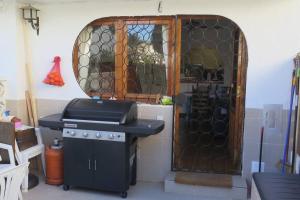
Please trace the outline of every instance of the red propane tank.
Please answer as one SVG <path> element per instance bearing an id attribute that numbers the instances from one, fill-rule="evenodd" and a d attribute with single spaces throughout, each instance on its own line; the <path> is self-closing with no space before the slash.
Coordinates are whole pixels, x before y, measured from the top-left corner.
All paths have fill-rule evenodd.
<path id="1" fill-rule="evenodd" d="M 54 141 L 54 145 L 50 146 L 46 146 L 45 154 L 46 166 L 46 183 L 52 185 L 59 185 L 63 184 L 64 180 L 63 179 L 64 174 L 63 173 L 63 150 L 62 146 L 58 144 L 58 140 L 56 138 Z"/>

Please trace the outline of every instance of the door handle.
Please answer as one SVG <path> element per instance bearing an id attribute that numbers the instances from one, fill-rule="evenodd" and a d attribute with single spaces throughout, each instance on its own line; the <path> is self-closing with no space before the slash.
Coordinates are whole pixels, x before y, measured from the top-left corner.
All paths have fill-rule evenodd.
<path id="1" fill-rule="evenodd" d="M 91 170 L 91 160 L 89 158 L 88 163 L 89 170 Z"/>
<path id="2" fill-rule="evenodd" d="M 95 172 L 97 169 L 97 161 L 95 159 L 94 166 Z"/>

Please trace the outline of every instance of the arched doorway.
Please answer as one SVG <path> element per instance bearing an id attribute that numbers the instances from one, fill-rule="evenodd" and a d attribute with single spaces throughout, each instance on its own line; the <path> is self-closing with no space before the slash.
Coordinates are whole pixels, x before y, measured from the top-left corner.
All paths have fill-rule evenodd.
<path id="1" fill-rule="evenodd" d="M 172 170 L 234 174 L 241 174 L 242 141 L 244 118 L 247 57 L 247 47 L 244 35 L 238 26 L 232 21 L 224 17 L 212 15 L 185 16 L 154 16 L 132 17 L 112 17 L 98 19 L 88 24 L 81 32 L 75 42 L 73 52 L 73 65 L 75 76 L 80 86 L 87 95 L 107 98 L 128 99 L 148 103 L 159 103 L 159 99 L 165 95 L 172 96 L 174 101 L 174 126 L 172 152 Z"/>
<path id="2" fill-rule="evenodd" d="M 245 38 L 240 28 L 232 21 L 224 17 L 218 16 L 178 16 L 176 20 L 176 77 L 175 90 L 176 102 L 174 107 L 175 113 L 174 123 L 173 152 L 173 170 L 178 171 L 187 171 L 212 173 L 241 174 L 242 146 L 242 142 L 245 106 L 246 71 L 247 65 L 247 48 Z"/>

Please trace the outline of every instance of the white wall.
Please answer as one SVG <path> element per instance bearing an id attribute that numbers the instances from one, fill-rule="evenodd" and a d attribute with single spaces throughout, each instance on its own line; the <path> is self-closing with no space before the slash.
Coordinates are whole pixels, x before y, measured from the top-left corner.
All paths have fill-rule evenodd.
<path id="1" fill-rule="evenodd" d="M 299 24 L 300 14 L 299 10 L 300 6 L 300 0 L 251 0 L 177 0 L 175 4 L 173 0 L 164 0 L 163 5 L 163 15 L 188 14 L 213 14 L 225 16 L 238 24 L 245 34 L 248 46 L 249 61 L 247 79 L 246 108 L 261 108 L 266 104 L 283 104 L 286 109 L 288 107 L 291 73 L 293 66 L 292 59 L 300 49 L 300 28 Z M 157 15 L 157 1 L 102 1 L 87 3 L 59 4 L 46 4 L 40 5 L 41 28 L 40 37 L 31 34 L 33 56 L 34 75 L 36 79 L 37 97 L 47 99 L 63 99 L 67 100 L 77 97 L 86 97 L 76 82 L 72 69 L 72 50 L 75 39 L 85 25 L 98 18 L 112 16 L 130 16 Z M 251 161 L 258 158 L 256 153 L 250 153 L 258 150 L 258 143 L 248 141 L 249 138 L 255 138 L 255 141 L 259 141 L 259 129 L 261 125 L 261 117 L 257 116 L 254 120 L 245 120 L 243 167 L 243 174 L 250 176 Z M 62 59 L 62 73 L 65 79 L 66 85 L 61 88 L 44 85 L 42 80 L 52 66 L 51 61 L 55 55 L 60 55 Z M 153 154 L 142 155 L 140 159 L 145 158 L 142 163 L 152 163 L 156 157 L 155 151 Z M 167 162 L 151 169 L 163 169 L 166 165 L 170 171 L 170 166 Z M 165 145 L 165 152 L 171 155 L 171 145 Z M 151 170 L 142 167 L 144 174 L 151 175 Z M 148 138 L 145 142 L 152 143 L 155 139 Z M 251 115 L 250 110 L 246 109 L 246 115 Z M 157 149 L 153 147 L 147 150 L 151 152 Z M 143 112 L 140 117 L 146 117 L 147 113 Z M 151 180 L 144 176 L 142 180 Z M 171 120 L 166 119 L 168 126 Z M 278 160 L 276 156 L 274 162 Z"/>
<path id="2" fill-rule="evenodd" d="M 212 14 L 221 15 L 229 18 L 236 22 L 244 32 L 247 40 L 249 53 L 249 64 L 247 82 L 246 108 L 255 107 L 261 108 L 263 104 L 270 103 L 274 103 L 287 105 L 289 93 L 292 64 L 292 60 L 296 53 L 300 48 L 300 28 L 299 24 L 300 14 L 298 10 L 300 6 L 300 0 L 281 1 L 277 0 L 265 0 L 245 1 L 235 0 L 213 1 L 195 0 L 175 1 L 167 0 L 163 2 L 163 15 L 186 14 Z M 39 38 L 32 33 L 32 45 L 34 58 L 33 63 L 34 69 L 33 73 L 36 81 L 37 95 L 39 98 L 62 99 L 70 99 L 76 97 L 86 97 L 77 84 L 72 72 L 72 52 L 73 44 L 78 34 L 84 26 L 94 19 L 110 16 L 124 16 L 157 15 L 157 1 L 100 1 L 98 2 L 63 4 L 45 4 L 37 5 L 41 10 L 40 14 L 41 20 L 41 29 Z M 60 88 L 45 85 L 41 82 L 52 65 L 51 61 L 56 54 L 62 56 L 62 73 L 65 79 L 66 85 Z"/>
<path id="3" fill-rule="evenodd" d="M 3 79 L 7 80 L 8 87 L 7 94 L 7 99 L 20 99 L 24 98 L 24 91 L 26 88 L 25 64 L 24 41 L 22 30 L 22 24 L 19 11 L 17 4 L 14 0 L 6 0 L 2 2 L 0 9 L 0 79 Z"/>
<path id="4" fill-rule="evenodd" d="M 32 63 L 33 68 L 32 72 L 36 94 L 39 99 L 67 100 L 77 97 L 86 97 L 76 82 L 72 69 L 72 50 L 75 39 L 84 26 L 95 19 L 110 16 L 129 16 L 158 15 L 157 8 L 157 1 L 153 0 L 138 1 L 134 0 L 113 0 L 109 1 L 104 0 L 66 4 L 50 3 L 33 5 L 40 9 L 40 33 L 39 37 L 28 25 L 29 47 L 30 53 L 28 57 L 33 59 L 27 61 L 23 51 L 24 45 L 23 30 L 21 25 L 18 6 L 14 0 L 4 0 L 11 3 L 4 9 L 0 9 L 0 78 L 6 78 L 9 82 L 8 99 L 21 99 L 26 88 L 24 72 L 24 62 Z M 282 104 L 287 107 L 289 100 L 289 96 L 291 73 L 293 66 L 292 59 L 300 49 L 300 28 L 299 24 L 300 14 L 299 10 L 300 6 L 300 0 L 291 0 L 285 1 L 277 0 L 178 0 L 163 0 L 163 15 L 188 14 L 213 14 L 225 16 L 238 24 L 244 32 L 248 44 L 249 62 L 247 80 L 246 108 L 262 108 L 263 104 Z M 42 81 L 52 66 L 51 62 L 56 55 L 62 56 L 62 74 L 66 84 L 63 88 L 45 85 Z M 257 128 L 252 131 L 252 123 L 245 121 L 246 136 L 252 135 L 259 138 L 255 133 L 259 133 L 260 119 L 255 117 Z M 147 111 L 141 113 L 141 117 L 147 117 Z M 150 160 L 156 156 L 153 152 L 153 156 L 147 155 Z M 249 149 L 245 148 L 246 152 L 251 152 L 253 148 Z M 152 113 L 151 118 L 155 117 L 157 113 Z M 166 148 L 171 152 L 169 143 Z M 252 114 L 246 110 L 246 115 Z M 170 128 L 167 134 L 171 133 Z M 165 118 L 168 122 L 172 121 Z"/>

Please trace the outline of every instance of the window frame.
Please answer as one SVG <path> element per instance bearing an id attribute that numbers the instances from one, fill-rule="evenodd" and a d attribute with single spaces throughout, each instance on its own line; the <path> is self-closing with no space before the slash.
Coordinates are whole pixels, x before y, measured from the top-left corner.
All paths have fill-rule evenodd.
<path id="1" fill-rule="evenodd" d="M 131 93 L 127 93 L 127 81 L 128 77 L 127 72 L 128 48 L 123 48 L 124 46 L 127 47 L 128 37 L 127 29 L 127 25 L 134 24 L 145 24 L 162 25 L 167 26 L 168 32 L 168 47 L 167 76 L 166 95 L 173 96 L 174 91 L 175 65 L 174 66 L 175 60 L 175 20 L 173 17 L 165 16 L 157 17 L 156 15 L 151 17 L 115 17 L 103 18 L 95 20 L 87 25 L 84 29 L 89 26 L 114 25 L 115 29 L 115 86 L 115 90 L 114 96 L 118 99 L 126 99 L 149 103 L 159 103 L 159 100 L 163 94 Z M 74 45 L 73 50 L 73 70 L 76 78 L 78 81 L 79 73 L 78 66 L 79 62 L 79 58 L 78 53 L 79 49 L 78 44 L 78 38 L 77 38 Z M 101 98 L 107 99 L 111 97 L 112 93 L 89 92 L 88 95 L 91 96 L 101 96 Z"/>

